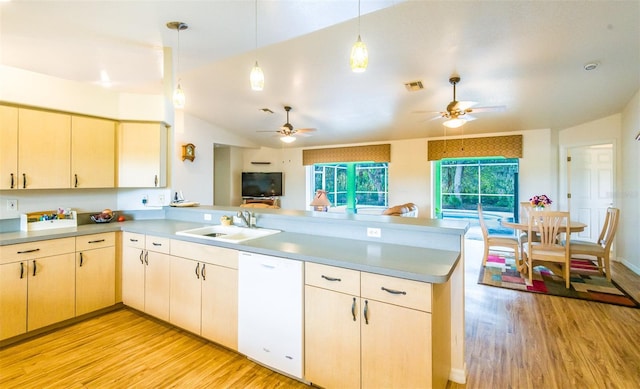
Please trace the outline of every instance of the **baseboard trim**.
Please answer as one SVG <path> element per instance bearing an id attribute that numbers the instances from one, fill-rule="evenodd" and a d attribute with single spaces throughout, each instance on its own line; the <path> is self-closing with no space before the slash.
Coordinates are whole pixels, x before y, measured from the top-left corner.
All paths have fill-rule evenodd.
<path id="1" fill-rule="evenodd" d="M 449 380 L 456 383 L 461 384 L 466 384 L 466 380 L 467 374 L 466 363 L 463 368 L 464 369 L 451 369 L 450 371 Z"/>

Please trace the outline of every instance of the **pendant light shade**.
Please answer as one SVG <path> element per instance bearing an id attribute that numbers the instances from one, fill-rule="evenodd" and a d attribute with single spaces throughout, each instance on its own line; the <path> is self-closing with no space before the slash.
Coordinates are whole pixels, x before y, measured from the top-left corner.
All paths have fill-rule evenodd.
<path id="1" fill-rule="evenodd" d="M 360 35 L 358 35 L 358 39 L 353 46 L 351 51 L 350 62 L 350 66 L 353 72 L 360 73 L 365 71 L 367 67 L 368 63 L 368 52 L 366 46 L 362 41 Z"/>
<path id="2" fill-rule="evenodd" d="M 350 58 L 350 66 L 353 72 L 357 73 L 361 73 L 365 71 L 368 65 L 368 53 L 366 45 L 362 42 L 360 34 L 360 0 L 358 2 L 358 37 L 352 48 Z"/>
<path id="3" fill-rule="evenodd" d="M 171 22 L 167 23 L 167 28 L 176 30 L 178 35 L 177 44 L 177 65 L 175 70 L 175 74 L 179 74 L 180 70 L 180 31 L 188 29 L 188 24 L 181 22 Z M 186 98 L 183 90 L 181 87 L 180 81 L 178 81 L 173 93 L 173 103 L 175 109 L 183 109 L 185 106 Z"/>
<path id="4" fill-rule="evenodd" d="M 264 88 L 264 74 L 262 70 L 259 66 L 257 59 L 255 64 L 251 71 L 250 76 L 250 82 L 252 90 L 257 91 L 262 91 Z M 258 45 L 258 4 L 257 0 L 255 0 L 255 47 L 257 51 Z"/>
<path id="5" fill-rule="evenodd" d="M 262 91 L 264 87 L 264 75 L 262 70 L 259 66 L 257 61 L 256 61 L 254 66 L 251 71 L 250 76 L 250 81 L 252 90 L 258 91 Z"/>
<path id="6" fill-rule="evenodd" d="M 177 86 L 174 91 L 173 96 L 173 98 L 174 108 L 179 109 L 183 109 L 185 106 L 185 96 L 184 92 L 181 87 L 180 83 L 178 82 Z"/>

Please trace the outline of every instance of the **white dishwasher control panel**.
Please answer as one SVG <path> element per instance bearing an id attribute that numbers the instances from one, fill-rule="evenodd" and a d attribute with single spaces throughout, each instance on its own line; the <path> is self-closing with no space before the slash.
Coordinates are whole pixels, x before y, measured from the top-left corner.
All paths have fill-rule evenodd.
<path id="1" fill-rule="evenodd" d="M 299 261 L 253 253 L 240 252 L 238 268 L 239 291 L 238 300 L 238 350 L 253 360 L 294 377 L 303 379 L 303 343 L 304 311 L 303 307 L 304 275 L 303 262 Z"/>

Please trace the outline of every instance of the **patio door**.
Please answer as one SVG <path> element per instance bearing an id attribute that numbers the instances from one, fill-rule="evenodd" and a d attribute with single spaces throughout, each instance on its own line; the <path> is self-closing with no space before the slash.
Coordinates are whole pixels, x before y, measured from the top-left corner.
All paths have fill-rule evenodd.
<path id="1" fill-rule="evenodd" d="M 577 146 L 567 148 L 568 203 L 572 220 L 576 220 L 587 224 L 587 229 L 579 234 L 580 238 L 596 241 L 603 225 L 607 207 L 613 206 L 614 181 L 613 160 L 614 156 L 612 143 L 601 145 Z"/>

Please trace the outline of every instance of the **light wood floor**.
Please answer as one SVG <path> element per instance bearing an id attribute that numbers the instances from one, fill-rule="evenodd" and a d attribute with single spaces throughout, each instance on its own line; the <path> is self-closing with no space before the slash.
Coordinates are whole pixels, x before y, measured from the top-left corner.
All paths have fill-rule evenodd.
<path id="1" fill-rule="evenodd" d="M 476 284 L 482 253 L 482 241 L 468 241 L 466 252 L 466 359 L 469 372 L 467 385 L 449 384 L 450 389 L 475 388 L 640 388 L 640 310 L 609 305 L 500 289 Z M 190 388 L 309 388 L 303 384 L 262 367 L 237 354 L 167 325 L 149 319 L 133 311 L 123 309 L 0 350 L 0 388 L 162 388 L 167 387 Z M 640 301 L 640 278 L 622 266 L 614 264 L 612 277 Z"/>

